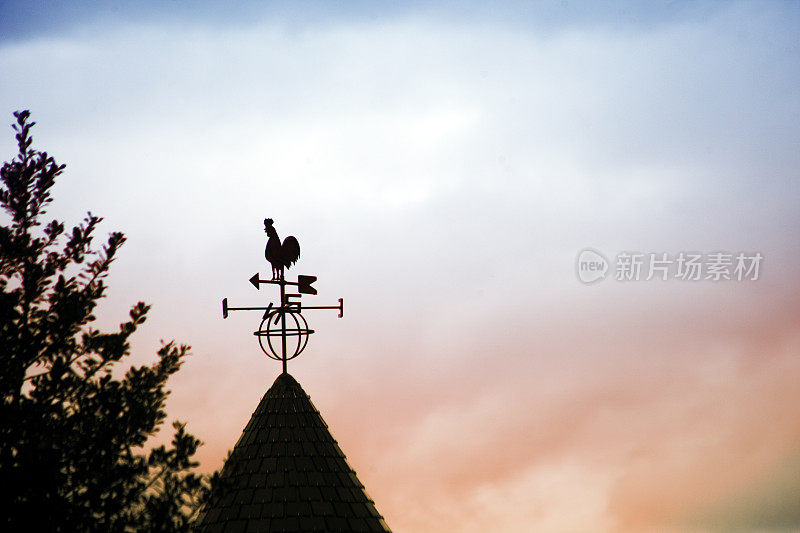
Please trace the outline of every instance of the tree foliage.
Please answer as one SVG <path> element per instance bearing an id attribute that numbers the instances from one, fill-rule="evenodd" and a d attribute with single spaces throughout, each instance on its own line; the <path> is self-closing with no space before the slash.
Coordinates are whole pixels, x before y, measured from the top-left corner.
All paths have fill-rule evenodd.
<path id="1" fill-rule="evenodd" d="M 0 531 L 185 531 L 208 493 L 210 478 L 192 471 L 198 465 L 192 458 L 200 443 L 177 421 L 171 445 L 155 447 L 146 453 L 146 444 L 165 420 L 166 380 L 179 369 L 189 347 L 171 342 L 160 347 L 157 361 L 149 366 L 133 366 L 123 374 L 111 370 L 130 354 L 129 338 L 145 320 L 149 307 L 141 302 L 131 307 L 129 320 L 121 324 L 118 331 L 104 332 L 91 327 L 99 300 L 105 295 L 108 269 L 126 238 L 120 233 L 111 233 L 98 249 L 93 244 L 100 218 L 89 213 L 82 222 L 67 232 L 63 222 L 45 219 L 53 185 L 65 168 L 45 152 L 33 150 L 29 111 L 14 113 L 18 155 L 0 169 L 0 205 L 8 217 L 0 226 Z"/>

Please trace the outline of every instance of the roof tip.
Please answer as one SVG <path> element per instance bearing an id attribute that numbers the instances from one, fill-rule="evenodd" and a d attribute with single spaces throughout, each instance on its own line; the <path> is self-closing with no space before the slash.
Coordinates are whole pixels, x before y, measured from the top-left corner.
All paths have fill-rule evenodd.
<path id="1" fill-rule="evenodd" d="M 284 386 L 288 385 L 299 386 L 299 384 L 293 376 L 287 372 L 281 372 L 275 380 L 273 384 L 273 388 L 277 385 L 284 385 Z"/>

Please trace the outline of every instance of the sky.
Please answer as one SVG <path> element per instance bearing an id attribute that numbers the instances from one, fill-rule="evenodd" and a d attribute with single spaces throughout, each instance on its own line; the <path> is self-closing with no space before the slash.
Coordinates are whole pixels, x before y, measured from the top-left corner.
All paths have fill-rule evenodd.
<path id="1" fill-rule="evenodd" d="M 305 352 L 290 364 L 394 532 L 638 532 L 797 531 L 800 527 L 800 242 L 800 90 L 800 4 L 784 2 L 524 3 L 237 3 L 175 2 L 4 2 L 0 8 L 0 114 L 29 108 L 35 121 L 34 145 L 68 166 L 54 188 L 51 216 L 76 224 L 89 211 L 104 218 L 103 232 L 123 231 L 128 239 L 112 269 L 109 294 L 99 309 L 98 326 L 113 329 L 140 299 L 154 306 L 145 327 L 133 337 L 133 362 L 151 362 L 163 339 L 192 345 L 192 356 L 170 382 L 169 420 L 180 419 L 205 443 L 198 453 L 203 471 L 218 469 L 281 367 L 261 353 L 252 333 L 261 321 L 258 313 L 221 314 L 222 297 L 239 306 L 264 305 L 278 296 L 247 281 L 256 271 L 268 277 L 263 218 L 273 218 L 279 235 L 297 235 L 302 257 L 286 275 L 316 274 L 318 296 L 304 296 L 306 305 L 331 305 L 344 298 L 344 319 L 329 311 L 307 311 L 314 333 Z M 757 274 L 714 280 L 715 253 L 761 257 Z M 588 284 L 577 257 L 588 248 L 607 266 L 606 275 Z M 699 280 L 678 279 L 680 255 L 700 254 L 703 269 Z M 648 274 L 654 257 L 671 261 L 665 280 Z M 16 154 L 11 127 L 0 138 L 4 161 Z M 640 276 L 625 268 L 625 257 L 644 260 Z"/>

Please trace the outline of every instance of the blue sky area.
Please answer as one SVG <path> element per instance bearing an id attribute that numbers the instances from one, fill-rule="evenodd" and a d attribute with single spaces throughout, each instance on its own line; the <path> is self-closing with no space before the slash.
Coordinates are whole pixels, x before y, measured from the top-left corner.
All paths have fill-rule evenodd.
<path id="1" fill-rule="evenodd" d="M 308 1 L 292 2 L 199 2 L 184 0 L 144 0 L 137 2 L 113 2 L 81 1 L 69 2 L 12 0 L 0 3 L 0 34 L 3 40 L 15 40 L 55 33 L 59 34 L 87 25 L 137 23 L 238 25 L 267 17 L 302 26 L 339 19 L 350 21 L 421 15 L 454 23 L 465 21 L 528 27 L 537 29 L 592 26 L 626 27 L 645 29 L 682 21 L 702 20 L 727 7 L 725 2 L 638 2 L 571 2 L 563 1 L 541 2 L 436 2 L 420 1 L 396 3 L 363 1 L 343 2 Z M 780 7 L 786 14 L 786 24 L 797 26 L 800 4 L 787 2 Z"/>

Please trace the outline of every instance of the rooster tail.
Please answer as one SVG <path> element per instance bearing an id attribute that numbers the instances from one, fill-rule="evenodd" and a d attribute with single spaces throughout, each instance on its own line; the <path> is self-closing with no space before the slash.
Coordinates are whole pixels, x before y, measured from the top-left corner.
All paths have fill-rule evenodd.
<path id="1" fill-rule="evenodd" d="M 300 248 L 297 239 L 293 236 L 289 236 L 284 239 L 281 250 L 282 259 L 285 266 L 289 267 L 299 259 L 300 253 Z"/>

